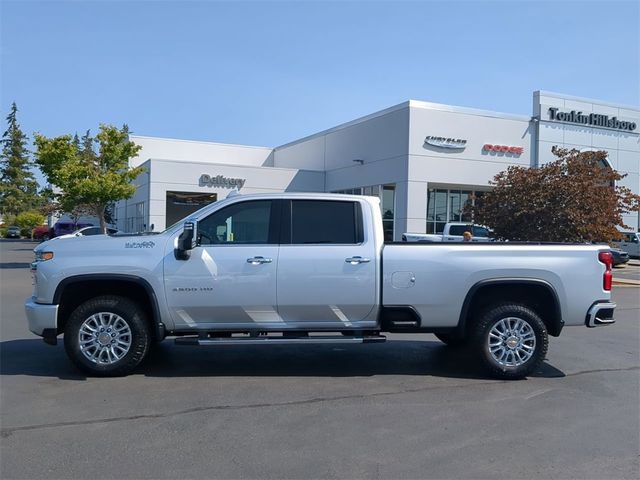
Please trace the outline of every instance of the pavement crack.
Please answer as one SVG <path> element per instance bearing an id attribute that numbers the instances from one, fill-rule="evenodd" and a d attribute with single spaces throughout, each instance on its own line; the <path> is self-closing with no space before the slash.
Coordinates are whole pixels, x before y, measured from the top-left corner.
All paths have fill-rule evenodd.
<path id="1" fill-rule="evenodd" d="M 631 367 L 622 368 L 604 369 L 597 369 L 580 371 L 566 374 L 565 377 L 570 377 L 593 373 L 616 372 L 622 372 L 627 371 L 640 370 L 640 366 L 635 366 Z"/>
<path id="2" fill-rule="evenodd" d="M 463 388 L 472 384 L 467 383 L 455 385 L 441 385 L 366 394 L 343 395 L 339 396 L 321 397 L 284 402 L 260 403 L 241 405 L 213 405 L 196 407 L 164 413 L 154 413 L 96 419 L 49 423 L 4 428 L 0 429 L 0 437 L 6 438 L 17 432 L 30 431 L 71 426 L 94 425 L 149 419 L 168 418 L 176 416 L 212 411 L 240 410 L 294 406 L 348 400 L 390 396 L 411 393 L 416 393 L 447 388 Z M 619 372 L 639 370 L 640 366 L 635 366 L 624 368 L 585 370 L 564 375 L 564 377 L 572 377 L 587 374 L 609 372 Z M 509 381 L 499 380 L 480 382 L 485 385 L 509 383 Z M 472 385 L 478 385 L 475 381 Z"/>
<path id="3" fill-rule="evenodd" d="M 320 397 L 286 402 L 260 403 L 241 405 L 219 405 L 195 407 L 187 409 L 164 413 L 155 413 L 97 419 L 39 424 L 4 428 L 0 429 L 0 437 L 5 438 L 17 432 L 72 426 L 93 425 L 145 419 L 168 418 L 183 415 L 211 411 L 240 410 L 265 408 L 294 406 L 336 401 L 397 395 L 446 388 L 463 387 L 467 385 L 443 385 L 411 389 L 407 389 L 385 392 L 379 392 L 368 394 L 347 395 L 327 397 Z M 482 384 L 502 383 L 502 381 L 487 381 Z"/>

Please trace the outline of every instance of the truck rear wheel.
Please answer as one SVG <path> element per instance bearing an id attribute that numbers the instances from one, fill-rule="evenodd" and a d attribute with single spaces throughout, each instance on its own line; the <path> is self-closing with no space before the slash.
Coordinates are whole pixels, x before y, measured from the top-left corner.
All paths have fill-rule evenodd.
<path id="1" fill-rule="evenodd" d="M 493 377 L 504 379 L 521 379 L 535 371 L 544 359 L 548 348 L 548 336 L 545 324 L 534 311 L 524 305 L 504 303 L 490 308 L 482 316 L 473 330 L 473 345 L 476 352 Z"/>
<path id="2" fill-rule="evenodd" d="M 69 318 L 64 330 L 64 343 L 66 352 L 73 363 L 84 372 L 97 376 L 120 376 L 129 374 L 142 362 L 150 348 L 151 338 L 144 311 L 134 302 L 124 297 L 110 295 L 106 295 L 87 300 L 75 309 Z"/>

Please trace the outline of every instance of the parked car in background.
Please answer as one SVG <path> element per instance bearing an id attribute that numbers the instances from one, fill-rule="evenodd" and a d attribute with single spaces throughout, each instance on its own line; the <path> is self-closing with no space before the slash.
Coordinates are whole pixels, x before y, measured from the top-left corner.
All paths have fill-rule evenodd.
<path id="1" fill-rule="evenodd" d="M 621 241 L 615 241 L 611 242 L 613 247 L 618 248 L 627 252 L 630 257 L 634 257 L 636 258 L 640 257 L 640 232 L 622 232 L 623 237 Z"/>
<path id="2" fill-rule="evenodd" d="M 85 227 L 78 230 L 69 234 L 62 235 L 55 238 L 70 238 L 86 236 L 90 236 L 99 235 L 103 234 L 101 228 L 98 226 L 88 226 L 90 227 Z M 107 235 L 113 235 L 123 233 L 113 228 L 107 228 Z"/>
<path id="3" fill-rule="evenodd" d="M 86 227 L 95 226 L 91 223 L 79 223 L 68 221 L 59 221 L 54 224 L 53 229 L 53 236 L 58 237 L 62 235 L 70 234 L 75 232 Z"/>
<path id="4" fill-rule="evenodd" d="M 6 238 L 21 238 L 21 231 L 19 227 L 15 226 L 11 226 L 7 228 Z"/>
<path id="5" fill-rule="evenodd" d="M 612 262 L 613 266 L 618 266 L 626 264 L 629 260 L 629 254 L 625 251 L 621 249 L 617 248 L 611 248 L 612 258 Z"/>
<path id="6" fill-rule="evenodd" d="M 485 227 L 461 222 L 455 223 L 453 222 L 445 224 L 442 234 L 403 233 L 402 237 L 402 241 L 409 242 L 460 242 L 464 241 L 464 233 L 469 231 L 472 235 L 470 242 L 487 242 L 492 241 L 489 229 Z"/>

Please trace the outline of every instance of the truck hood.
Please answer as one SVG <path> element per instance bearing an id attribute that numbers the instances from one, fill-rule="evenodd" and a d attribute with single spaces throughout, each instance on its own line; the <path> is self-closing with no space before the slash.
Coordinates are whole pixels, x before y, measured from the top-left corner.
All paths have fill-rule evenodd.
<path id="1" fill-rule="evenodd" d="M 164 234 L 156 233 L 140 233 L 136 234 L 120 234 L 111 236 L 107 235 L 79 236 L 72 235 L 57 237 L 41 243 L 34 248 L 34 253 L 45 251 L 60 252 L 76 252 L 79 254 L 91 253 L 98 254 L 108 251 L 119 250 L 146 250 L 158 248 L 162 248 L 168 237 Z"/>

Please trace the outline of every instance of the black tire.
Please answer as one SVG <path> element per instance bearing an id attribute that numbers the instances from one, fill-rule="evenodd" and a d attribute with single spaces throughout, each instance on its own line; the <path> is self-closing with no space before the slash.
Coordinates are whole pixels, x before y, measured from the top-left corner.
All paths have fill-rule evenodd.
<path id="1" fill-rule="evenodd" d="M 70 316 L 64 328 L 64 343 L 67 354 L 73 363 L 82 371 L 93 376 L 123 376 L 132 372 L 144 359 L 150 350 L 151 338 L 149 326 L 144 312 L 139 305 L 127 298 L 113 295 L 104 295 L 86 301 L 76 308 Z M 83 352 L 80 345 L 80 330 L 85 321 L 94 315 L 101 313 L 116 314 L 129 326 L 130 335 L 122 337 L 130 343 L 128 350 L 122 357 L 110 363 L 102 363 L 98 360 L 92 361 Z"/>
<path id="2" fill-rule="evenodd" d="M 508 380 L 522 379 L 536 370 L 544 359 L 548 348 L 548 336 L 545 324 L 535 311 L 523 305 L 508 303 L 504 303 L 490 308 L 484 312 L 472 330 L 472 343 L 478 357 L 493 377 Z M 509 322 L 517 325 L 516 319 L 522 320 L 528 326 L 522 326 L 523 335 L 507 335 L 503 337 L 491 336 L 495 343 L 493 347 L 494 353 L 492 353 L 489 343 L 490 332 L 494 328 L 504 331 Z M 514 344 L 517 340 L 517 347 L 511 348 L 508 343 Z M 516 351 L 518 356 L 522 352 L 525 358 L 516 358 Z M 502 362 L 496 357 L 506 355 Z M 500 323 L 503 319 L 505 323 Z M 500 339 L 504 340 L 501 344 Z"/>
<path id="3" fill-rule="evenodd" d="M 448 333 L 435 333 L 434 335 L 442 342 L 451 347 L 456 348 L 465 347 L 468 343 L 468 338 L 454 334 Z"/>

